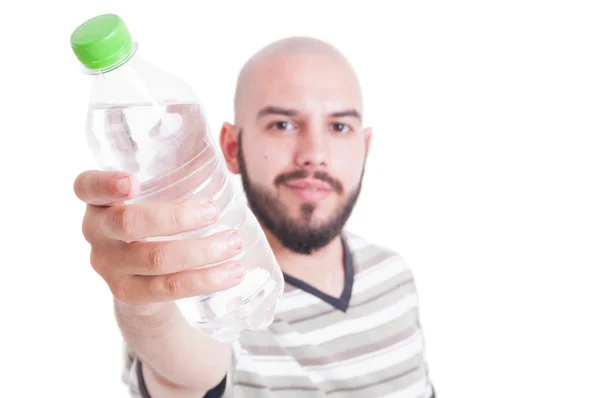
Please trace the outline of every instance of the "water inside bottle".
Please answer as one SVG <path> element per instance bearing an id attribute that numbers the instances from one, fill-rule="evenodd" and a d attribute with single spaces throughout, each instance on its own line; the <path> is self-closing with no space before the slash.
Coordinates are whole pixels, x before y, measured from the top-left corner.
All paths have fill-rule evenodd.
<path id="1" fill-rule="evenodd" d="M 283 278 L 261 228 L 234 185 L 211 137 L 200 105 L 192 103 L 166 103 L 160 106 L 153 104 L 133 104 L 117 106 L 97 105 L 90 108 L 87 130 L 88 143 L 101 167 L 106 170 L 122 170 L 135 174 L 142 184 L 142 193 L 131 203 L 179 201 L 193 197 L 213 199 L 221 214 L 217 223 L 199 230 L 168 237 L 152 237 L 147 240 L 191 239 L 207 236 L 226 229 L 238 229 L 245 243 L 243 252 L 235 256 L 247 272 L 243 281 L 233 288 L 207 296 L 188 298 L 176 301 L 183 315 L 192 324 L 218 340 L 231 341 L 244 329 L 260 330 L 265 328 L 272 322 L 276 303 L 283 291 Z"/>
<path id="2" fill-rule="evenodd" d="M 95 104 L 91 106 L 86 133 L 88 144 L 102 168 L 109 170 L 120 170 L 132 173 L 144 184 L 157 184 L 158 180 L 185 166 L 213 144 L 200 104 L 176 102 L 159 104 L 144 103 L 113 106 L 105 104 Z"/>

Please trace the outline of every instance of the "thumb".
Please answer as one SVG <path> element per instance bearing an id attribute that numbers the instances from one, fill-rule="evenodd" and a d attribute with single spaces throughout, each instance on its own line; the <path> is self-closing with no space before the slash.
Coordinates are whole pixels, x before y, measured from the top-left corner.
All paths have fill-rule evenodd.
<path id="1" fill-rule="evenodd" d="M 138 194 L 140 189 L 139 182 L 134 176 L 126 172 L 110 171 L 88 170 L 78 175 L 74 183 L 74 191 L 76 196 L 84 202 L 91 205 L 104 206 L 124 201 L 133 198 Z"/>

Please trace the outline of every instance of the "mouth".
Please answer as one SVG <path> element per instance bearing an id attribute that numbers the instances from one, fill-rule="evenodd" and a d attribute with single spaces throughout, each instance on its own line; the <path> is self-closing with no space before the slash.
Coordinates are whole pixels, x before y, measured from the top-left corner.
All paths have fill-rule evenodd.
<path id="1" fill-rule="evenodd" d="M 334 190 L 326 183 L 318 180 L 306 179 L 292 181 L 283 185 L 293 191 L 296 196 L 303 200 L 314 201 L 319 201 L 324 199 L 330 195 Z"/>

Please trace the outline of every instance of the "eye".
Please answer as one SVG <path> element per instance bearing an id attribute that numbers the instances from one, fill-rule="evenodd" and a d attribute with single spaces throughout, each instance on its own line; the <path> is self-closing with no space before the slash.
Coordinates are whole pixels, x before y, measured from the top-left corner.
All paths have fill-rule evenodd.
<path id="1" fill-rule="evenodd" d="M 340 133 L 346 133 L 350 131 L 352 129 L 347 124 L 341 123 L 334 123 L 331 125 L 331 129 L 335 132 Z"/>
<path id="2" fill-rule="evenodd" d="M 284 131 L 290 130 L 294 128 L 294 126 L 291 122 L 285 121 L 278 121 L 271 123 L 268 125 L 268 129 L 274 129 Z"/>

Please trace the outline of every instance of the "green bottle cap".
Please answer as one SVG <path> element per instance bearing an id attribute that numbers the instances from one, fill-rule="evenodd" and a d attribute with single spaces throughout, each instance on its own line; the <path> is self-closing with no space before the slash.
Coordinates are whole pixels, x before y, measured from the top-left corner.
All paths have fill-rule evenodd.
<path id="1" fill-rule="evenodd" d="M 70 38 L 72 50 L 81 63 L 87 68 L 92 70 L 96 70 L 108 68 L 117 64 L 129 57 L 134 47 L 132 39 L 127 27 L 124 22 L 119 16 L 112 14 L 105 14 L 94 17 L 88 20 L 75 29 Z"/>

